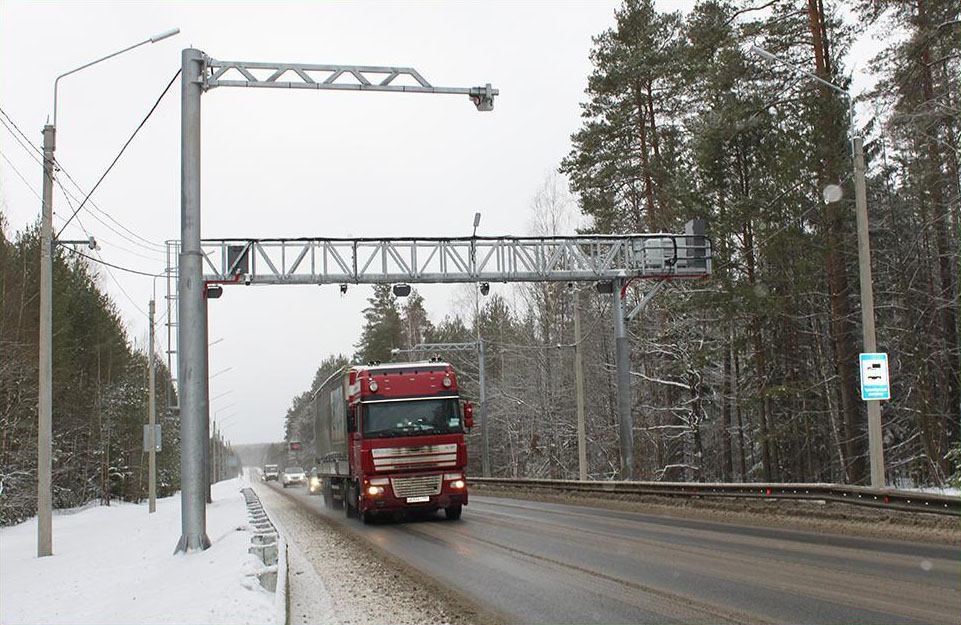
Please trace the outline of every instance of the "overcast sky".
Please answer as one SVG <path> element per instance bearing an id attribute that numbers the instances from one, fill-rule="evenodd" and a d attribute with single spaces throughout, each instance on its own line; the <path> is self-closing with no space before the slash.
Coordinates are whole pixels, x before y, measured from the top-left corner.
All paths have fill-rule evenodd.
<path id="1" fill-rule="evenodd" d="M 0 3 L 0 106 L 37 146 L 52 105 L 55 76 L 174 26 L 182 34 L 135 50 L 63 79 L 59 88 L 57 159 L 86 192 L 91 188 L 179 68 L 181 48 L 193 46 L 220 60 L 413 66 L 434 86 L 469 87 L 489 82 L 501 91 L 493 112 L 480 114 L 465 96 L 217 88 L 202 98 L 202 232 L 204 237 L 462 236 L 470 233 L 474 212 L 484 213 L 479 235 L 527 234 L 530 199 L 570 149 L 570 136 L 579 126 L 592 37 L 612 25 L 616 2 L 279 2 L 4 2 Z M 212 416 L 224 422 L 227 436 L 237 444 L 283 439 L 283 415 L 293 395 L 307 388 L 319 362 L 330 353 L 353 353 L 370 287 L 356 286 L 343 298 L 335 286 L 237 287 L 209 305 Z M 96 235 L 105 261 L 155 274 L 165 269 L 164 241 L 179 238 L 180 124 L 178 80 L 92 199 L 101 212 L 84 210 L 62 236 L 70 239 Z M 38 219 L 42 168 L 0 128 L 0 201 L 11 233 Z M 101 271 L 101 285 L 115 301 L 133 340 L 145 345 L 153 279 L 115 271 Z M 420 287 L 435 322 L 449 311 L 457 286 Z M 72 211 L 59 190 L 54 199 L 56 231 Z M 156 280 L 158 318 L 166 313 L 164 280 Z M 687 10 L 694 2 L 661 1 L 660 8 Z M 166 327 L 159 325 L 158 342 L 166 349 Z M 61 173 L 61 179 L 76 196 L 83 197 Z"/>

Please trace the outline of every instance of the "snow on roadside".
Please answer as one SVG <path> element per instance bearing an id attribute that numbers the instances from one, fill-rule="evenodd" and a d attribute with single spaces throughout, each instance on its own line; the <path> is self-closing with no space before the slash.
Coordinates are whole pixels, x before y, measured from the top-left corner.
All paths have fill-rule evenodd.
<path id="1" fill-rule="evenodd" d="M 0 530 L 0 621 L 5 625 L 37 623 L 104 624 L 152 623 L 275 624 L 274 594 L 262 589 L 253 574 L 264 566 L 249 550 L 251 536 L 245 502 L 240 490 L 245 484 L 239 477 L 213 485 L 212 504 L 207 505 L 207 533 L 212 545 L 208 550 L 186 555 L 173 553 L 181 531 L 181 494 L 158 500 L 156 514 L 148 514 L 147 504 L 115 503 L 108 507 L 91 506 L 55 513 L 53 520 L 54 556 L 41 558 L 36 557 L 37 518 Z"/>

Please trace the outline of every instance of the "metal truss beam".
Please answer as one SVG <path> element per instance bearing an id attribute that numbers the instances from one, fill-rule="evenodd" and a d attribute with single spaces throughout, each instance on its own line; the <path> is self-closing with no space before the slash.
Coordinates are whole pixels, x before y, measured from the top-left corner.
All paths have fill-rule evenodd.
<path id="1" fill-rule="evenodd" d="M 480 110 L 492 110 L 494 96 L 499 95 L 499 90 L 493 89 L 489 83 L 482 87 L 437 87 L 428 82 L 416 69 L 408 67 L 286 63 L 221 61 L 206 57 L 202 81 L 205 91 L 220 86 L 363 91 L 468 95 Z"/>
<path id="2" fill-rule="evenodd" d="M 708 237 L 685 234 L 638 234 L 618 236 L 421 238 L 343 239 L 319 238 L 278 239 L 232 239 L 204 240 L 201 245 L 205 283 L 281 284 L 355 284 L 598 281 L 638 278 L 701 278 L 711 275 L 711 246 Z"/>

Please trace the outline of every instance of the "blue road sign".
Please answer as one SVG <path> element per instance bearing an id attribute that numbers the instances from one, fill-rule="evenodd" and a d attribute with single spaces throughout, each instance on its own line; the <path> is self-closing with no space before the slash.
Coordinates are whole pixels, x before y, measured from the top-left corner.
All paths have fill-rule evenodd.
<path id="1" fill-rule="evenodd" d="M 860 368 L 861 396 L 862 400 L 891 400 L 887 353 L 860 353 Z"/>

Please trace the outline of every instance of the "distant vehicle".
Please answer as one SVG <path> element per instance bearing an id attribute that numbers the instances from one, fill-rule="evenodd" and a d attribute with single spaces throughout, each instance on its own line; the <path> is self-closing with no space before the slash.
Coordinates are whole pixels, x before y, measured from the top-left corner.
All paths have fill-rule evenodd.
<path id="1" fill-rule="evenodd" d="M 282 477 L 282 484 L 284 488 L 293 485 L 303 485 L 307 482 L 305 472 L 302 467 L 285 467 Z"/>
<path id="2" fill-rule="evenodd" d="M 326 380 L 310 399 L 314 403 L 316 456 L 320 459 L 319 472 L 326 505 L 331 508 L 345 506 L 348 517 L 360 517 L 366 524 L 378 513 L 444 509 L 448 520 L 458 520 L 468 499 L 465 471 L 468 461 L 463 432 L 473 426 L 471 403 L 461 401 L 456 375 L 450 363 L 429 361 L 346 367 Z"/>
<path id="3" fill-rule="evenodd" d="M 266 464 L 263 473 L 264 481 L 278 480 L 279 472 L 278 465 L 274 464 Z"/>
<path id="4" fill-rule="evenodd" d="M 318 469 L 315 467 L 310 470 L 307 483 L 309 494 L 313 495 L 322 492 L 322 479 L 319 474 Z"/>

